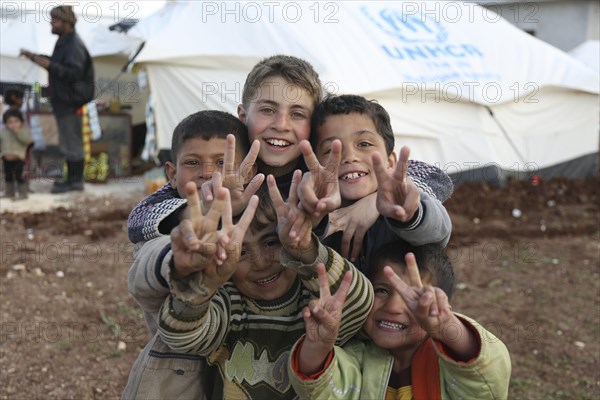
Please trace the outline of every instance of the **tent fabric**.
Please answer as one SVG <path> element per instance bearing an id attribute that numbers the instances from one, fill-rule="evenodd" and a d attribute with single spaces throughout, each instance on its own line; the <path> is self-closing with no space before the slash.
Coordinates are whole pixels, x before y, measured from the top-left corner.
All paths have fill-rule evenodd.
<path id="1" fill-rule="evenodd" d="M 311 62 L 319 73 L 326 88 L 331 92 L 359 94 L 379 101 L 389 111 L 397 138 L 396 149 L 405 144 L 411 145 L 413 158 L 450 168 L 471 169 L 491 163 L 503 171 L 533 165 L 541 169 L 598 151 L 598 100 L 599 76 L 565 53 L 521 31 L 488 10 L 473 4 L 451 2 L 454 8 L 445 10 L 447 2 L 350 2 L 322 3 L 295 3 L 301 12 L 283 14 L 281 3 L 269 16 L 263 8 L 261 18 L 244 3 L 199 2 L 172 2 L 131 29 L 129 34 L 146 39 L 146 44 L 137 61 L 147 69 L 151 89 L 154 93 L 158 148 L 169 148 L 172 130 L 182 118 L 201 109 L 219 109 L 235 113 L 247 74 L 255 63 L 265 57 L 279 53 L 295 55 Z"/>
<path id="2" fill-rule="evenodd" d="M 572 50 L 567 53 L 590 68 L 598 74 L 600 71 L 600 40 L 588 40 L 578 46 Z"/>

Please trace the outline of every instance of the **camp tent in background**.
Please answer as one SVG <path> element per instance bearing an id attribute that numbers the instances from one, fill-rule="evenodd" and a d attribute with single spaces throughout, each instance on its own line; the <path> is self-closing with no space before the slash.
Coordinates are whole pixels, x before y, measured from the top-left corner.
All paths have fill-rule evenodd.
<path id="1" fill-rule="evenodd" d="M 139 89 L 136 76 L 128 72 L 121 73 L 122 67 L 127 64 L 129 56 L 140 46 L 141 41 L 137 38 L 109 30 L 110 25 L 115 23 L 113 18 L 78 14 L 76 30 L 86 45 L 94 62 L 99 99 L 110 102 L 119 97 L 120 103 L 130 105 L 132 110 L 132 120 L 134 125 L 145 121 L 144 112 L 147 94 Z M 35 12 L 35 8 L 23 11 L 20 3 L 14 3 L 10 7 L 5 4 L 1 11 L 2 24 L 0 26 L 0 81 L 6 84 L 17 83 L 33 86 L 38 82 L 42 87 L 48 84 L 47 72 L 24 57 L 19 57 L 20 48 L 24 48 L 38 54 L 51 55 L 58 36 L 52 34 L 49 13 L 52 6 L 41 7 Z"/>
<path id="2" fill-rule="evenodd" d="M 390 113 L 397 139 L 396 149 L 405 144 L 411 146 L 413 158 L 436 164 L 459 179 L 502 180 L 523 172 L 540 171 L 544 178 L 558 175 L 579 176 L 597 172 L 598 142 L 598 75 L 563 52 L 523 32 L 492 12 L 476 5 L 457 2 L 402 2 L 252 3 L 173 2 L 139 22 L 128 34 L 147 41 L 137 61 L 147 71 L 153 99 L 158 148 L 168 150 L 173 129 L 182 118 L 201 109 L 220 109 L 235 113 L 246 77 L 252 66 L 262 58 L 279 53 L 302 57 L 314 65 L 330 92 L 359 94 L 380 101 Z"/>
<path id="3" fill-rule="evenodd" d="M 567 53 L 584 64 L 593 70 L 597 73 L 600 73 L 600 40 L 588 40 Z"/>

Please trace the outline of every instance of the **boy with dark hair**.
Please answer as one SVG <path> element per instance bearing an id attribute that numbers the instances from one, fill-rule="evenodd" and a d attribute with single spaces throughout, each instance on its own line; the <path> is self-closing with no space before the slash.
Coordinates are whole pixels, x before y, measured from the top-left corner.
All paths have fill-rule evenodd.
<path id="1" fill-rule="evenodd" d="M 6 189 L 3 197 L 13 199 L 17 198 L 21 200 L 28 198 L 28 189 L 23 173 L 27 148 L 31 142 L 31 134 L 24 121 L 22 113 L 17 109 L 9 109 L 3 114 L 2 119 L 4 125 L 0 131 L 0 152 L 3 164 L 6 185 Z"/>
<path id="2" fill-rule="evenodd" d="M 211 178 L 213 173 L 228 165 L 240 164 L 243 169 L 248 168 L 258 152 L 258 143 L 250 151 L 249 159 L 242 161 L 243 156 L 248 151 L 246 126 L 233 115 L 220 111 L 200 111 L 183 119 L 174 130 L 172 141 L 172 157 L 175 161 L 166 165 L 169 182 L 158 191 L 142 201 L 129 216 L 130 236 L 152 239 L 160 236 L 160 231 L 167 240 L 174 229 L 180 225 L 178 211 L 187 204 L 186 185 L 192 182 L 198 187 Z M 146 323 L 153 337 L 138 357 L 132 368 L 128 382 L 123 394 L 123 399 L 154 397 L 185 397 L 190 393 L 195 397 L 203 394 L 207 384 L 206 363 L 204 358 L 197 356 L 180 356 L 171 352 L 156 334 L 159 308 L 169 293 L 169 266 L 161 261 L 172 251 L 168 241 L 157 245 L 150 242 L 143 246 L 139 243 L 134 255 L 135 261 L 129 272 L 128 289 L 142 309 Z M 159 252 L 158 261 L 149 264 L 145 261 Z M 252 196 L 252 189 L 245 191 L 242 195 Z M 143 220 L 145 224 L 136 224 L 135 217 Z M 165 371 L 170 372 L 179 379 L 168 377 Z M 131 226 L 139 228 L 134 230 Z"/>
<path id="3" fill-rule="evenodd" d="M 208 110 L 192 114 L 181 121 L 174 130 L 171 149 L 173 162 L 166 162 L 166 171 L 169 182 L 156 192 L 139 203 L 130 214 L 128 223 L 130 240 L 135 243 L 153 238 L 163 234 L 169 234 L 174 226 L 179 223 L 179 211 L 185 207 L 186 201 L 184 188 L 187 182 L 194 181 L 198 187 L 210 179 L 214 171 L 221 171 L 226 161 L 226 149 L 230 147 L 231 163 L 247 170 L 253 162 L 252 156 L 243 162 L 244 155 L 251 149 L 248 143 L 246 126 L 231 114 L 222 111 Z M 253 192 L 249 190 L 244 194 L 249 199 Z"/>
<path id="4" fill-rule="evenodd" d="M 419 161 L 409 161 L 409 151 L 407 147 L 402 148 L 399 162 L 394 151 L 394 136 L 389 116 L 385 109 L 377 103 L 355 95 L 331 95 L 319 104 L 313 114 L 312 122 L 314 155 L 307 144 L 302 147 L 306 158 L 315 157 L 314 163 L 322 163 L 329 158 L 333 142 L 339 140 L 342 145 L 342 153 L 337 176 L 330 179 L 337 179 L 342 205 L 356 217 L 361 219 L 365 230 L 365 239 L 360 245 L 355 241 L 353 246 L 343 230 L 332 234 L 325 239 L 324 243 L 341 251 L 343 255 L 353 254 L 351 260 L 364 274 L 377 247 L 399 238 L 403 239 L 414 245 L 438 243 L 444 247 L 450 238 L 451 222 L 448 214 L 440 200 L 445 200 L 452 191 L 452 183 L 447 175 L 437 168 Z M 312 192 L 314 188 L 309 184 L 301 186 L 300 195 L 309 212 L 314 210 L 316 206 Z"/>
<path id="5" fill-rule="evenodd" d="M 5 90 L 4 96 L 4 103 L 11 109 L 15 109 L 20 110 L 23 105 L 24 99 L 24 91 L 20 88 L 15 86 L 11 86 Z"/>
<path id="6" fill-rule="evenodd" d="M 374 259 L 373 269 L 374 303 L 363 328 L 370 340 L 354 339 L 341 348 L 315 334 L 316 326 L 328 326 L 334 334 L 339 324 L 339 311 L 335 306 L 325 310 L 316 299 L 303 312 L 307 332 L 294 346 L 288 366 L 292 385 L 300 398 L 390 399 L 502 399 L 507 397 L 511 369 L 508 351 L 501 341 L 475 321 L 465 316 L 452 312 L 449 303 L 450 293 L 433 286 L 448 279 L 452 267 L 442 251 L 434 252 L 435 257 L 429 257 L 429 250 L 419 249 L 421 259 L 417 265 L 416 257 L 403 242 L 395 242 L 382 249 Z"/>

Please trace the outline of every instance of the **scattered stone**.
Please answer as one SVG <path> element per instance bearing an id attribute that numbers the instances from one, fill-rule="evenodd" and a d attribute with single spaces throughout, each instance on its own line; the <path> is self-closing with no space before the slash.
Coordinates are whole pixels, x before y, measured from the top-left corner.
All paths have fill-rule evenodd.
<path id="1" fill-rule="evenodd" d="M 498 278 L 493 280 L 488 284 L 489 289 L 490 288 L 496 287 L 502 285 L 503 281 L 502 279 Z"/>
<path id="2" fill-rule="evenodd" d="M 547 206 L 550 207 L 554 207 L 556 205 L 556 201 L 552 200 L 548 200 L 547 202 Z"/>
<path id="3" fill-rule="evenodd" d="M 560 263 L 560 260 L 556 258 L 555 258 L 551 260 L 552 264 L 557 265 Z"/>
<path id="4" fill-rule="evenodd" d="M 91 236 L 93 233 L 94 232 L 90 229 L 88 229 L 84 231 L 84 235 L 87 236 Z"/>
<path id="5" fill-rule="evenodd" d="M 577 347 L 581 349 L 585 348 L 586 344 L 583 342 L 579 341 L 575 341 L 574 344 Z"/>
<path id="6" fill-rule="evenodd" d="M 45 273 L 38 267 L 37 267 L 33 269 L 33 275 L 36 276 L 40 277 L 45 275 Z"/>
<path id="7" fill-rule="evenodd" d="M 12 270 L 17 271 L 26 271 L 26 266 L 23 264 L 16 264 L 12 266 Z"/>
<path id="8" fill-rule="evenodd" d="M 16 277 L 17 276 L 14 271 L 9 271 L 6 275 L 6 279 L 12 279 Z"/>
<path id="9" fill-rule="evenodd" d="M 520 209 L 516 208 L 512 210 L 512 216 L 517 219 L 521 217 L 522 215 L 522 211 Z"/>
<path id="10" fill-rule="evenodd" d="M 534 355 L 538 355 L 539 354 L 538 350 L 534 349 L 532 351 L 533 356 Z"/>
<path id="11" fill-rule="evenodd" d="M 59 271 L 56 272 L 56 276 L 59 278 L 63 278 L 64 276 L 64 272 L 59 270 Z"/>
<path id="12" fill-rule="evenodd" d="M 564 333 L 560 330 L 557 330 L 556 333 L 558 336 L 562 336 L 563 334 Z"/>
<path id="13" fill-rule="evenodd" d="M 456 289 L 459 290 L 464 290 L 468 288 L 468 285 L 465 283 L 461 282 L 456 285 Z"/>
<path id="14" fill-rule="evenodd" d="M 480 219 L 476 217 L 476 218 L 473 219 L 473 223 L 475 224 L 479 224 L 480 223 Z"/>
<path id="15" fill-rule="evenodd" d="M 92 288 L 93 287 L 93 283 L 91 281 L 87 281 L 89 282 L 86 282 L 85 286 L 88 288 Z"/>
<path id="16" fill-rule="evenodd" d="M 118 350 L 121 351 L 125 351 L 126 349 L 126 343 L 123 341 L 119 341 L 117 347 Z"/>

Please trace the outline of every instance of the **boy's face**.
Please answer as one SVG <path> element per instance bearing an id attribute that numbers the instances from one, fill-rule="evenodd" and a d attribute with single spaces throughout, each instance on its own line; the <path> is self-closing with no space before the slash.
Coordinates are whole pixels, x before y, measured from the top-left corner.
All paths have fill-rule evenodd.
<path id="1" fill-rule="evenodd" d="M 378 186 L 371 156 L 374 152 L 379 152 L 383 161 L 387 160 L 387 167 L 392 168 L 396 165 L 396 156 L 393 152 L 388 156 L 386 152 L 385 143 L 382 136 L 378 134 L 372 119 L 367 114 L 351 113 L 347 114 L 332 115 L 325 118 L 325 123 L 317 129 L 317 144 L 316 155 L 322 165 L 327 161 L 331 149 L 331 145 L 334 139 L 340 140 L 342 144 L 342 156 L 338 174 L 340 194 L 343 202 L 347 203 L 356 201 L 376 191 Z"/>
<path id="2" fill-rule="evenodd" d="M 280 254 L 282 247 L 276 232 L 276 223 L 271 223 L 258 232 L 253 232 L 250 228 L 246 233 L 242 246 L 242 254 L 235 273 L 232 278 L 236 287 L 244 296 L 258 300 L 273 300 L 281 297 L 291 289 L 296 279 L 297 275 L 293 270 L 283 267 L 280 262 Z"/>
<path id="3" fill-rule="evenodd" d="M 310 120 L 314 105 L 312 98 L 307 91 L 286 81 L 280 77 L 273 77 L 267 79 L 258 90 L 255 96 L 250 102 L 247 109 L 242 105 L 238 106 L 238 118 L 247 125 L 250 142 L 259 139 L 261 146 L 258 158 L 270 167 L 282 167 L 295 163 L 301 155 L 299 144 L 301 140 L 308 139 L 310 135 Z"/>
<path id="4" fill-rule="evenodd" d="M 413 315 L 409 310 L 399 293 L 395 291 L 389 281 L 385 276 L 381 266 L 372 280 L 374 291 L 374 302 L 363 328 L 377 346 L 389 350 L 393 355 L 395 351 L 401 352 L 414 349 L 420 344 L 427 334 L 420 326 Z M 410 281 L 405 267 L 397 263 L 391 262 L 386 262 L 405 283 Z"/>
<path id="5" fill-rule="evenodd" d="M 203 183 L 211 179 L 214 172 L 221 171 L 223 164 L 224 154 L 226 146 L 226 139 L 222 138 L 213 138 L 206 140 L 198 137 L 185 140 L 181 147 L 177 156 L 176 164 L 167 161 L 166 168 L 167 175 L 173 187 L 177 188 L 180 197 L 185 198 L 185 186 L 189 181 L 194 181 L 199 189 Z M 236 165 L 239 165 L 243 158 L 239 151 L 236 151 Z"/>
<path id="6" fill-rule="evenodd" d="M 18 133 L 20 129 L 21 129 L 23 124 L 21 120 L 17 117 L 8 117 L 6 122 L 6 126 L 8 129 L 14 133 Z"/>

